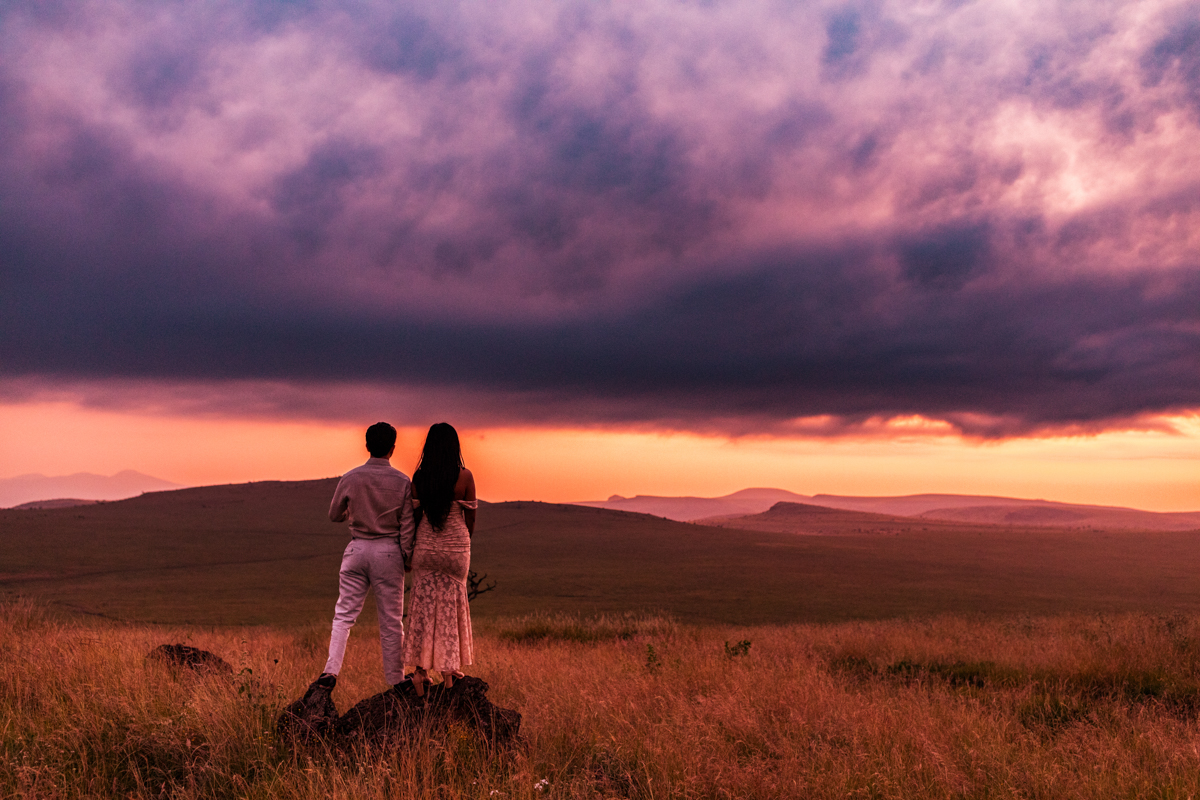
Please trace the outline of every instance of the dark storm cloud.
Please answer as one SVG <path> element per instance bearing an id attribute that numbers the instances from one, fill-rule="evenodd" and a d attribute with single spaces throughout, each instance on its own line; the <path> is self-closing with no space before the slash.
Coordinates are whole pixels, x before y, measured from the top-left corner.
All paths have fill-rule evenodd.
<path id="1" fill-rule="evenodd" d="M 366 30 L 360 47 L 361 57 L 369 67 L 379 71 L 412 76 L 425 81 L 431 80 L 449 65 L 462 65 L 465 60 L 462 54 L 425 19 L 404 9 L 396 9 L 380 27 Z"/>
<path id="2" fill-rule="evenodd" d="M 916 236 L 901 244 L 899 248 L 899 257 L 905 278 L 922 287 L 953 288 L 961 287 L 975 272 L 985 268 L 990 248 L 990 239 L 986 224 L 957 224 Z"/>
<path id="3" fill-rule="evenodd" d="M 285 220 L 295 239 L 307 249 L 315 249 L 325 241 L 325 227 L 335 224 L 344 207 L 343 194 L 352 190 L 356 182 L 378 168 L 381 160 L 377 149 L 353 143 L 335 141 L 322 144 L 314 148 L 303 165 L 279 177 L 275 182 L 271 196 L 271 205 L 281 219 Z"/>
<path id="4" fill-rule="evenodd" d="M 897 45 L 903 40 L 905 32 L 901 27 L 881 14 L 878 8 L 867 6 L 847 5 L 829 12 L 825 24 L 826 42 L 821 54 L 821 62 L 826 79 L 839 80 L 860 76 L 869 70 L 871 59 L 879 50 Z"/>
<path id="5" fill-rule="evenodd" d="M 481 422 L 620 423 L 738 432 L 788 431 L 798 418 L 829 417 L 828 432 L 879 418 L 924 414 L 981 437 L 1092 429 L 1200 406 L 1200 205 L 1196 19 L 1167 4 L 1151 13 L 1035 5 L 1019 18 L 978 4 L 928 11 L 898 3 L 833 4 L 802 9 L 654 3 L 625 8 L 584 3 L 547 6 L 338 3 L 147 6 L 115 1 L 60 8 L 16 4 L 0 16 L 0 290 L 0 396 L 30 399 L 70 387 L 95 404 L 160 402 L 181 408 L 341 417 L 402 400 L 411 414 L 452 407 Z M 255 401 L 245 387 L 272 385 Z"/>
<path id="6" fill-rule="evenodd" d="M 122 76 L 126 84 L 124 92 L 136 102 L 147 108 L 159 108 L 172 105 L 195 89 L 202 79 L 202 64 L 198 54 L 181 48 L 178 44 L 172 45 L 156 42 L 132 56 L 126 68 L 126 74 Z"/>
<path id="7" fill-rule="evenodd" d="M 1179 94 L 1200 114 L 1200 13 L 1176 22 L 1143 56 L 1141 63 L 1146 84 L 1152 86 L 1160 86 L 1165 80 L 1175 85 Z"/>

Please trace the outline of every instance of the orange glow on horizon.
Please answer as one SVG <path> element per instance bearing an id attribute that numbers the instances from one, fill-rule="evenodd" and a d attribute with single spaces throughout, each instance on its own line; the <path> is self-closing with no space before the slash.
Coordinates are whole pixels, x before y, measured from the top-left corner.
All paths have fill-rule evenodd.
<path id="1" fill-rule="evenodd" d="M 503 428 L 480 430 L 460 428 L 466 461 L 476 474 L 482 498 L 495 501 L 522 499 L 555 502 L 602 499 L 614 494 L 719 496 L 750 487 L 776 487 L 804 494 L 899 495 L 932 492 L 999 495 L 1175 511 L 1200 511 L 1200 414 L 1165 419 L 1178 433 L 1155 430 L 1105 433 L 1093 436 L 1027 438 L 976 444 L 946 433 L 943 424 L 914 418 L 891 423 L 886 432 L 837 438 L 720 437 L 689 434 L 576 429 Z M 55 402 L 0 405 L 5 434 L 0 449 L 0 478 L 35 472 L 56 476 L 85 471 L 109 475 L 128 468 L 188 486 L 266 480 L 296 480 L 335 476 L 365 460 L 361 425 L 129 414 Z M 410 474 L 424 437 L 424 429 L 401 428 L 394 465 Z"/>

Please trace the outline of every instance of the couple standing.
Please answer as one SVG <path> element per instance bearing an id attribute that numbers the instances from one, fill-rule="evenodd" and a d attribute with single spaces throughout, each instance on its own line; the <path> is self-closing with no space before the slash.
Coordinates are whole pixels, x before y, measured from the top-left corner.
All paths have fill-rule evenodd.
<path id="1" fill-rule="evenodd" d="M 394 427 L 380 421 L 366 430 L 366 446 L 371 456 L 365 464 L 346 473 L 339 481 L 328 515 L 333 522 L 349 521 L 351 541 L 345 550 L 339 574 L 339 596 L 333 621 L 328 660 L 316 684 L 332 689 L 342 665 L 349 633 L 361 610 L 368 590 L 374 586 L 385 679 L 399 690 L 407 682 L 418 696 L 423 696 L 432 671 L 438 671 L 448 688 L 472 660 L 472 636 L 467 590 L 471 541 L 477 506 L 474 478 L 463 462 L 457 431 L 445 422 L 431 426 L 412 480 L 389 464 L 397 441 Z M 406 636 L 402 620 L 404 609 L 404 573 L 413 572 L 409 629 Z"/>

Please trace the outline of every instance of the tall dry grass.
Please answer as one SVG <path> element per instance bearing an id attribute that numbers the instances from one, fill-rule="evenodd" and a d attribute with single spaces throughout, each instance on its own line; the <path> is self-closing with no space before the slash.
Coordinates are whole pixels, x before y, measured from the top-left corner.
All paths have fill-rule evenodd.
<path id="1" fill-rule="evenodd" d="M 1200 621 L 1194 618 L 1137 616 L 980 621 L 958 619 L 766 628 L 689 628 L 655 617 L 576 618 L 543 616 L 493 623 L 478 631 L 479 675 L 492 684 L 492 700 L 523 712 L 523 741 L 512 749 L 493 753 L 462 729 L 440 737 L 419 736 L 398 753 L 290 754 L 273 739 L 272 725 L 283 704 L 300 694 L 323 663 L 325 626 L 301 630 L 239 629 L 205 630 L 55 621 L 28 603 L 0 608 L 0 794 L 15 797 L 481 798 L 638 797 L 1183 798 L 1200 794 Z M 356 630 L 335 697 L 341 709 L 382 689 L 378 644 L 369 630 Z M 144 660 L 157 644 L 177 641 L 212 650 L 234 665 L 235 677 L 199 676 Z"/>

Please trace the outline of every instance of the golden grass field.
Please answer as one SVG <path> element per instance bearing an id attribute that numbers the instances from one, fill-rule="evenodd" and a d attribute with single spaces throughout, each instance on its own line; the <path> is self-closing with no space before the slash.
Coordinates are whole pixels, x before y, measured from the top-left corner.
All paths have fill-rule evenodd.
<path id="1" fill-rule="evenodd" d="M 296 628 L 154 626 L 62 618 L 31 602 L 18 600 L 0 609 L 0 796 L 32 798 L 849 798 L 1188 798 L 1200 791 L 1200 618 L 1136 614 L 980 620 L 959 618 L 759 627 L 687 626 L 663 618 L 546 616 L 490 620 L 478 627 L 479 664 L 467 671 L 490 682 L 492 700 L 524 714 L 521 743 L 496 753 L 461 730 L 441 739 L 418 735 L 399 752 L 293 756 L 272 737 L 273 720 L 286 702 L 300 694 L 324 661 L 325 625 Z M 335 697 L 341 710 L 383 688 L 375 632 L 357 627 Z M 154 645 L 180 641 L 213 651 L 234 665 L 235 677 L 201 676 L 145 660 Z"/>
<path id="2" fill-rule="evenodd" d="M 466 671 L 490 682 L 492 701 L 524 714 L 520 744 L 495 752 L 464 729 L 445 736 L 418 735 L 398 753 L 293 754 L 274 739 L 274 721 L 323 666 L 345 529 L 324 520 L 332 481 L 194 488 L 79 508 L 0 512 L 0 796 L 6 798 L 832 798 L 1200 798 L 1200 535 L 1191 533 L 980 525 L 806 512 L 802 524 L 823 535 L 802 535 L 766 514 L 757 530 L 688 524 L 624 512 L 537 503 L 483 504 L 473 548 L 473 566 L 497 583 L 472 603 L 479 663 Z M 370 608 L 356 627 L 335 697 L 341 711 L 385 688 Z M 201 676 L 145 660 L 150 649 L 171 642 L 212 650 L 234 666 L 234 677 Z"/>

